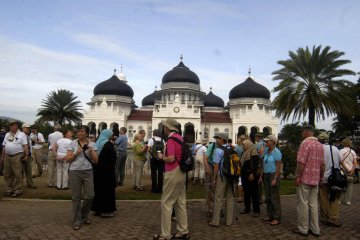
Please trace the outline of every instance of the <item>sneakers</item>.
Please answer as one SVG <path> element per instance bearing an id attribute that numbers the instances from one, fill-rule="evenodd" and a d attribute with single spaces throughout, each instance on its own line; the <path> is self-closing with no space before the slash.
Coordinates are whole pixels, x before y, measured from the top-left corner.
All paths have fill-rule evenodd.
<path id="1" fill-rule="evenodd" d="M 11 194 L 11 197 L 17 197 L 21 195 L 23 193 L 21 192 L 15 192 Z"/>

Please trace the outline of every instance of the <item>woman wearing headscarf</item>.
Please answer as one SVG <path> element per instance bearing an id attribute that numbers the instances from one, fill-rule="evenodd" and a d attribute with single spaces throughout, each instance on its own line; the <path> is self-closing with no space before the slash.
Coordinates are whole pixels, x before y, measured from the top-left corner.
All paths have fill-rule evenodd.
<path id="1" fill-rule="evenodd" d="M 252 202 L 253 207 L 254 217 L 259 217 L 260 213 L 260 210 L 258 194 L 258 184 L 259 176 L 258 169 L 259 157 L 255 147 L 253 143 L 250 140 L 246 139 L 242 143 L 243 149 L 243 153 L 241 159 L 242 168 L 241 169 L 241 180 L 243 188 L 244 194 L 244 201 L 245 209 L 240 213 L 245 214 L 251 213 L 250 212 Z"/>
<path id="2" fill-rule="evenodd" d="M 113 217 L 116 210 L 115 195 L 115 186 L 116 188 L 115 174 L 116 152 L 115 153 L 114 144 L 109 140 L 113 137 L 113 132 L 108 129 L 104 129 L 101 133 L 95 145 L 96 145 L 98 156 L 98 164 L 94 166 L 94 186 L 95 194 L 92 206 L 92 211 L 94 211 L 96 216 L 107 217 Z"/>

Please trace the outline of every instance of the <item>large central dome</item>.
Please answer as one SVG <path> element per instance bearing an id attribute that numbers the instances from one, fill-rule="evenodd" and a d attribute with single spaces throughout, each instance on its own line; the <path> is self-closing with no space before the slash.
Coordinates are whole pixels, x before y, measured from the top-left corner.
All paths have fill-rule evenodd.
<path id="1" fill-rule="evenodd" d="M 195 84 L 200 84 L 200 81 L 198 76 L 187 67 L 186 67 L 182 61 L 180 61 L 180 63 L 175 67 L 164 75 L 162 79 L 162 83 L 179 82 L 187 82 Z"/>
<path id="2" fill-rule="evenodd" d="M 115 95 L 124 96 L 128 97 L 133 98 L 134 94 L 132 88 L 123 81 L 121 80 L 114 74 L 112 77 L 107 80 L 100 83 L 94 88 L 94 95 Z"/>
<path id="3" fill-rule="evenodd" d="M 246 98 L 259 98 L 270 99 L 270 92 L 267 88 L 260 84 L 254 81 L 252 77 L 248 77 L 244 82 L 236 86 L 230 91 L 229 95 L 229 99 Z"/>

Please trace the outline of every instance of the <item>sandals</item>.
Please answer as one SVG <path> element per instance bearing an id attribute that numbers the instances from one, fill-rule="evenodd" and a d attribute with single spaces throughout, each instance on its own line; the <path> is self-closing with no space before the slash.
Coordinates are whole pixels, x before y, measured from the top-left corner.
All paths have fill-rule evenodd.
<path id="1" fill-rule="evenodd" d="M 213 222 L 208 222 L 208 225 L 215 228 L 219 227 L 220 226 L 212 223 Z"/>
<path id="2" fill-rule="evenodd" d="M 190 239 L 190 238 L 189 234 L 185 234 L 177 233 L 175 234 L 173 234 L 171 239 L 181 239 L 186 240 Z"/>
<path id="3" fill-rule="evenodd" d="M 168 240 L 160 234 L 157 235 L 156 234 L 153 238 L 153 240 Z"/>

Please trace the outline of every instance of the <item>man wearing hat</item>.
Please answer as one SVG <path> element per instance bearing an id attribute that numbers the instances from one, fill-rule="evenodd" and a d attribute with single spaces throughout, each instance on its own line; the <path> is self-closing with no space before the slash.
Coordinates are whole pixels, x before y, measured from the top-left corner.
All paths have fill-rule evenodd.
<path id="1" fill-rule="evenodd" d="M 32 126 L 31 129 L 31 135 L 30 135 L 32 150 L 32 156 L 33 160 L 32 173 L 33 177 L 38 177 L 42 175 L 43 166 L 42 159 L 42 152 L 43 144 L 45 141 L 43 134 L 39 132 L 38 131 L 36 126 Z"/>
<path id="2" fill-rule="evenodd" d="M 30 155 L 27 159 L 26 161 L 22 161 L 23 170 L 25 174 L 27 185 L 27 187 L 32 189 L 36 189 L 36 185 L 35 187 L 32 178 L 32 145 L 30 144 L 28 144 L 28 147 Z M 31 142 L 30 135 L 30 125 L 26 123 L 23 123 L 22 128 L 23 133 L 25 133 L 27 138 L 28 143 L 30 143 Z"/>
<path id="3" fill-rule="evenodd" d="M 152 238 L 161 240 L 166 239 L 189 239 L 188 230 L 187 210 L 186 205 L 186 173 L 182 172 L 179 166 L 179 164 L 182 154 L 182 147 L 176 140 L 172 139 L 175 138 L 183 142 L 184 141 L 178 132 L 178 123 L 175 119 L 169 118 L 165 121 L 162 121 L 165 133 L 168 137 L 164 153 L 158 152 L 158 158 L 163 160 L 165 163 L 165 172 L 162 197 L 161 198 L 161 234 L 155 236 Z M 171 236 L 171 217 L 173 208 L 175 212 L 177 221 L 177 233 Z"/>
<path id="4" fill-rule="evenodd" d="M 220 218 L 222 202 L 225 194 L 226 200 L 226 205 L 225 224 L 228 226 L 232 224 L 233 216 L 233 206 L 234 202 L 233 195 L 233 185 L 227 180 L 226 176 L 223 176 L 221 170 L 223 162 L 224 151 L 221 147 L 227 148 L 227 141 L 228 137 L 226 133 L 217 133 L 214 137 L 218 146 L 215 150 L 213 160 L 214 166 L 213 164 L 214 170 L 214 181 L 213 185 L 215 185 L 215 197 L 213 215 L 212 221 L 209 222 L 209 225 L 215 227 L 219 226 L 220 222 Z"/>
<path id="5" fill-rule="evenodd" d="M 325 223 L 332 226 L 341 227 L 342 223 L 341 225 L 339 214 L 339 203 L 341 195 L 341 191 L 335 191 L 337 192 L 330 191 L 330 188 L 328 184 L 328 179 L 332 172 L 332 167 L 334 162 L 334 168 L 339 168 L 342 161 L 341 157 L 340 152 L 337 147 L 328 144 L 329 136 L 327 133 L 323 132 L 318 137 L 319 142 L 323 144 L 324 150 L 325 169 L 323 178 L 322 183 L 319 188 L 319 195 L 320 215 L 320 219 Z"/>
<path id="6" fill-rule="evenodd" d="M 16 197 L 22 194 L 23 191 L 22 186 L 22 160 L 26 161 L 29 156 L 29 152 L 27 138 L 24 133 L 19 131 L 19 126 L 17 121 L 10 121 L 10 131 L 6 134 L 2 145 L 3 145 L 4 150 L 2 154 L 2 159 L 4 159 L 4 178 L 6 186 L 6 191 L 5 195 L 8 196 Z"/>
<path id="7" fill-rule="evenodd" d="M 323 145 L 314 136 L 314 126 L 308 125 L 301 128 L 301 135 L 303 139 L 298 151 L 297 158 L 296 184 L 297 186 L 297 211 L 298 219 L 297 228 L 292 231 L 295 233 L 306 237 L 309 233 L 315 236 L 319 236 L 320 232 L 318 212 L 318 187 L 324 173 L 325 166 Z"/>

